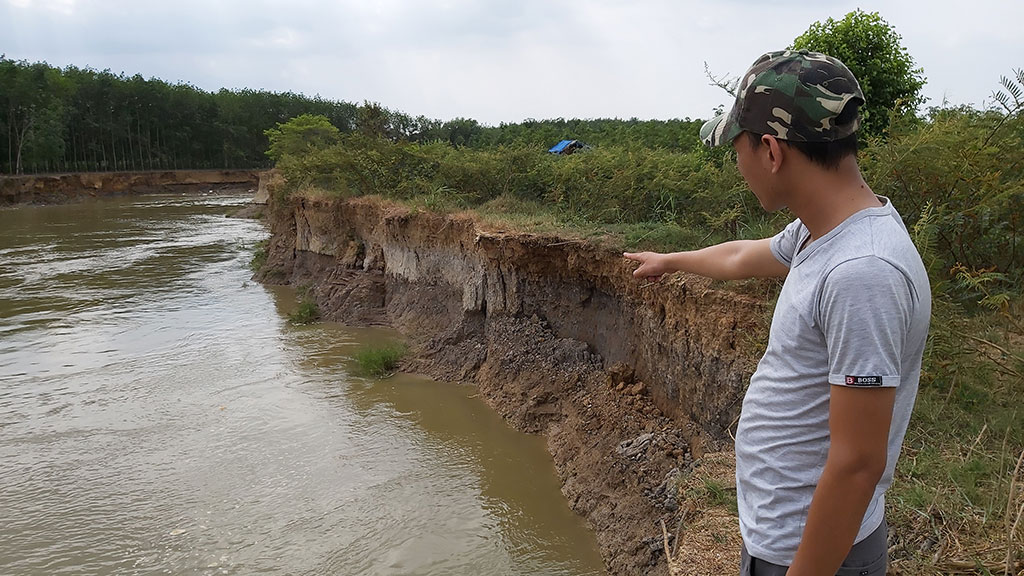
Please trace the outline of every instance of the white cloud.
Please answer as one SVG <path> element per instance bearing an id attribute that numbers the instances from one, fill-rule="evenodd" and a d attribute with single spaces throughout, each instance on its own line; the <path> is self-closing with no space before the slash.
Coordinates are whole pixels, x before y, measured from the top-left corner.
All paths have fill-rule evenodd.
<path id="1" fill-rule="evenodd" d="M 10 4 L 17 8 L 26 8 L 31 9 L 36 8 L 66 15 L 72 14 L 78 1 L 76 0 L 9 0 Z"/>
<path id="2" fill-rule="evenodd" d="M 142 0 L 0 0 L 0 51 L 15 59 L 44 60 L 59 66 L 70 64 L 191 82 L 206 89 L 246 87 L 295 91 L 358 102 L 369 99 L 406 112 L 444 118 L 467 116 L 489 123 L 551 117 L 707 117 L 714 106 L 727 102 L 729 96 L 708 84 L 702 68 L 706 60 L 714 72 L 740 75 L 760 53 L 785 46 L 813 22 L 860 8 L 878 11 L 895 26 L 929 80 L 924 92 L 936 102 L 946 95 L 956 103 L 983 101 L 997 85 L 999 76 L 1024 65 L 1024 46 L 1016 26 L 1024 17 L 1024 3 L 1001 0 L 975 0 L 968 9 L 954 0 L 935 0 L 925 10 L 915 0 L 831 0 L 827 2 L 730 0 L 591 0 L 587 2 L 564 0 L 357 0 L 146 1 Z"/>

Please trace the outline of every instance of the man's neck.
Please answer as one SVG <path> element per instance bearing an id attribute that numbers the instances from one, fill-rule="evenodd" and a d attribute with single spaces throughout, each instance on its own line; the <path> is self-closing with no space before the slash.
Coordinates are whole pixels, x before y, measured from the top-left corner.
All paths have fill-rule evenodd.
<path id="1" fill-rule="evenodd" d="M 789 195 L 788 207 L 793 214 L 798 217 L 811 233 L 812 239 L 820 238 L 854 214 L 864 209 L 883 205 L 861 176 L 855 159 L 851 157 L 844 160 L 838 170 L 825 170 L 818 167 L 808 170 L 795 182 Z"/>

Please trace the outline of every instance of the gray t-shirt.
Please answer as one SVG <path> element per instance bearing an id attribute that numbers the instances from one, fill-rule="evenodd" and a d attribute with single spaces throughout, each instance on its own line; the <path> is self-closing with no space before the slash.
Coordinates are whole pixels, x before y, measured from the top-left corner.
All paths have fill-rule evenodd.
<path id="1" fill-rule="evenodd" d="M 824 236 L 806 244 L 811 234 L 798 219 L 771 240 L 771 249 L 776 258 L 790 268 L 775 309 L 767 348 L 746 392 L 736 438 L 738 508 L 743 539 L 751 555 L 775 564 L 790 565 L 800 543 L 813 493 L 822 472 L 830 446 L 829 403 L 831 386 L 897 387 L 895 405 L 889 435 L 886 469 L 862 520 L 857 542 L 879 527 L 884 515 L 884 491 L 889 487 L 915 399 L 930 316 L 931 302 L 928 275 L 898 213 L 887 199 L 879 197 L 885 206 L 860 210 Z"/>

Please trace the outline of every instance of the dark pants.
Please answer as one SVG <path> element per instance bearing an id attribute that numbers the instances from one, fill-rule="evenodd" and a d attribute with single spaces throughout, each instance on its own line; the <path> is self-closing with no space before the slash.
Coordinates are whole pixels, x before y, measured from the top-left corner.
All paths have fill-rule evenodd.
<path id="1" fill-rule="evenodd" d="M 841 576 L 885 576 L 887 566 L 887 523 L 883 520 L 882 524 L 866 538 L 853 546 L 836 575 Z M 741 551 L 741 559 L 740 576 L 785 576 L 789 567 L 773 564 L 763 560 L 751 557 L 744 545 Z"/>

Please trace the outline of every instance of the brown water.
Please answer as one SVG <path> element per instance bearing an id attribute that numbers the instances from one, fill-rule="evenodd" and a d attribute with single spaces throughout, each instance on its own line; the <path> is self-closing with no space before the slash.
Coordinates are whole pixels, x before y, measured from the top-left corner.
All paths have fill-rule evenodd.
<path id="1" fill-rule="evenodd" d="M 252 246 L 267 234 L 261 223 L 222 217 L 245 198 L 212 195 L 203 197 L 151 196 L 74 205 L 0 210 L 0 574 L 452 574 L 577 575 L 602 573 L 594 538 L 564 502 L 542 439 L 514 432 L 473 395 L 473 389 L 406 375 L 379 381 L 355 378 L 351 356 L 360 346 L 395 339 L 394 333 L 329 324 L 295 327 L 286 321 L 295 296 L 248 281 Z"/>

